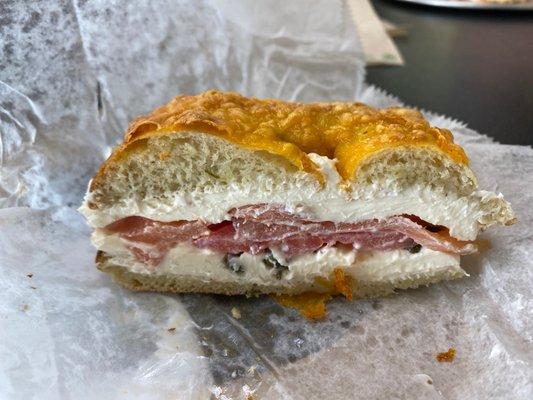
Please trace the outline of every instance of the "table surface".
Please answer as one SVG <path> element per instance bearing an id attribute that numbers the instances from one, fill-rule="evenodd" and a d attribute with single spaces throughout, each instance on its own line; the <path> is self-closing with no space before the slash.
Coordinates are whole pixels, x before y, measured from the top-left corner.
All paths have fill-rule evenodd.
<path id="1" fill-rule="evenodd" d="M 533 145 L 533 13 L 471 10 L 451 10 L 426 6 L 419 6 L 392 0 L 371 0 L 379 16 L 407 29 L 407 36 L 394 39 L 405 60 L 404 67 L 377 66 L 367 68 L 367 81 L 380 87 L 403 100 L 408 105 L 415 106 L 458 119 L 477 131 L 491 136 L 501 143 L 512 144 Z"/>

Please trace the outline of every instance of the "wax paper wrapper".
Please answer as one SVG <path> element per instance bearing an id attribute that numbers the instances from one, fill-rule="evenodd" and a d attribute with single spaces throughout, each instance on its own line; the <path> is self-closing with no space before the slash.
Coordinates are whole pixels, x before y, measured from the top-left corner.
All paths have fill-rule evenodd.
<path id="1" fill-rule="evenodd" d="M 450 128 L 469 153 L 482 188 L 504 192 L 516 210 L 520 223 L 514 227 L 493 229 L 483 237 L 492 244 L 479 255 L 464 259 L 469 278 L 372 301 L 331 301 L 325 321 L 312 323 L 265 297 L 256 298 L 138 293 L 123 290 L 94 268 L 94 251 L 89 242 L 90 230 L 76 211 L 89 179 L 120 137 L 130 119 L 170 100 L 174 95 L 210 89 L 235 90 L 248 95 L 300 100 L 361 100 L 377 106 L 397 105 L 399 101 L 363 83 L 364 63 L 357 34 L 344 1 L 317 1 L 81 1 L 71 1 L 1 2 L 0 7 L 0 354 L 0 399 L 382 399 L 527 399 L 532 398 L 532 255 L 533 149 L 524 147 L 499 145 L 453 120 L 427 113 L 433 124 Z M 454 363 L 437 363 L 435 355 L 452 347 L 458 351 Z M 242 318 L 233 318 L 231 310 L 238 307 Z"/>

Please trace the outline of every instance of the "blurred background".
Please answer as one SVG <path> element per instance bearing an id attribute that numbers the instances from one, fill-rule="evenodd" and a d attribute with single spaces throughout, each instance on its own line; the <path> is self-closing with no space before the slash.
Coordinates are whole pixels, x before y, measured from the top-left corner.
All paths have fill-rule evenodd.
<path id="1" fill-rule="evenodd" d="M 492 137 L 501 143 L 533 145 L 533 2 L 523 3 L 488 5 L 488 9 L 483 8 L 486 4 L 474 3 L 472 8 L 444 8 L 445 3 L 469 3 L 465 1 L 454 2 L 442 0 L 439 6 L 424 5 L 402 0 L 371 0 L 372 4 L 378 16 L 388 24 L 394 24 L 391 36 L 403 60 L 403 66 L 377 65 L 367 67 L 367 81 L 399 97 L 407 104 L 456 118 L 467 123 L 469 127 Z"/>

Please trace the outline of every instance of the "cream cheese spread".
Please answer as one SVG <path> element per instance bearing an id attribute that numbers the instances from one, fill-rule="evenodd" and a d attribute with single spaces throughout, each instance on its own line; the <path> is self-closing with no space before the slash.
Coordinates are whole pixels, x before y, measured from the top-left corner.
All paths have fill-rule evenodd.
<path id="1" fill-rule="evenodd" d="M 160 265 L 152 267 L 136 260 L 126 246 L 128 242 L 116 235 L 109 235 L 99 229 L 93 233 L 93 244 L 100 250 L 105 251 L 113 263 L 124 266 L 130 271 L 135 273 L 155 275 L 174 275 L 198 278 L 205 281 L 253 283 L 268 285 L 312 284 L 319 277 L 329 279 L 334 269 L 340 267 L 349 275 L 361 283 L 391 283 L 414 279 L 424 275 L 446 270 L 461 275 L 467 275 L 459 266 L 459 256 L 423 248 L 418 253 L 412 254 L 406 250 L 376 251 L 360 251 L 347 247 L 325 247 L 315 252 L 295 257 L 286 261 L 278 249 L 272 249 L 273 256 L 284 267 L 282 271 L 277 271 L 264 262 L 264 254 L 253 255 L 248 253 L 242 254 L 232 261 L 240 266 L 237 270 L 230 268 L 224 259 L 224 255 L 210 250 L 199 249 L 187 243 L 179 244 L 170 250 Z"/>
<path id="2" fill-rule="evenodd" d="M 502 195 L 484 191 L 478 191 L 466 196 L 460 196 L 430 187 L 414 186 L 400 190 L 391 184 L 386 191 L 371 184 L 359 188 L 351 192 L 344 190 L 341 184 L 341 178 L 335 167 L 335 160 L 315 154 L 308 154 L 313 162 L 319 166 L 326 179 L 325 187 L 303 185 L 278 190 L 264 191 L 251 187 L 246 190 L 241 187 L 228 188 L 222 192 L 204 192 L 177 193 L 171 198 L 146 198 L 141 201 L 126 199 L 109 208 L 98 210 L 91 209 L 86 205 L 90 199 L 89 193 L 79 210 L 94 228 L 102 227 L 124 217 L 135 215 L 166 222 L 180 220 L 203 220 L 209 223 L 216 223 L 228 219 L 228 211 L 235 207 L 263 203 L 273 203 L 285 205 L 288 210 L 301 212 L 317 221 L 345 221 L 355 222 L 367 219 L 380 218 L 403 214 L 415 215 L 430 223 L 448 227 L 452 236 L 464 240 L 474 240 L 483 224 L 491 222 L 493 212 L 491 207 L 483 207 L 490 201 L 502 198 Z"/>

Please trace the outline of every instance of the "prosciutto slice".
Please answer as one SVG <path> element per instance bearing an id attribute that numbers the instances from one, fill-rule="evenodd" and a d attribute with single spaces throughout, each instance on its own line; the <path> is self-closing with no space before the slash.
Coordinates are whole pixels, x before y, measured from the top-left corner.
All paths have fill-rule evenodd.
<path id="1" fill-rule="evenodd" d="M 304 216 L 292 214 L 279 207 L 264 205 L 251 205 L 232 210 L 233 223 L 236 228 L 236 239 L 246 241 L 284 241 L 295 236 L 302 235 L 317 237 L 323 240 L 323 244 L 332 244 L 336 243 L 353 244 L 358 248 L 363 248 L 385 250 L 408 247 L 415 242 L 436 251 L 465 254 L 475 251 L 475 247 L 471 243 L 460 241 L 451 237 L 445 227 L 437 227 L 427 223 L 414 216 L 394 216 L 379 220 L 373 219 L 352 223 L 324 221 L 320 222 L 308 219 Z M 287 252 L 289 256 L 302 253 Z"/>
<path id="2" fill-rule="evenodd" d="M 159 264 L 171 248 L 182 242 L 188 242 L 199 248 L 212 250 L 227 254 L 237 254 L 247 252 L 254 254 L 260 253 L 269 248 L 278 247 L 288 258 L 315 251 L 324 246 L 333 246 L 339 244 L 350 245 L 357 249 L 389 250 L 403 248 L 411 248 L 417 244 L 439 251 L 452 253 L 465 254 L 475 251 L 474 245 L 468 242 L 463 242 L 450 237 L 446 229 L 433 226 L 424 222 L 413 216 L 395 216 L 382 219 L 371 219 L 355 223 L 323 221 L 314 221 L 304 214 L 294 214 L 279 206 L 262 204 L 240 207 L 229 212 L 231 219 L 218 224 L 208 225 L 201 221 L 160 222 L 137 216 L 125 218 L 108 225 L 105 229 L 109 232 L 118 234 L 127 241 L 130 249 L 140 261 L 153 265 Z"/>
<path id="3" fill-rule="evenodd" d="M 128 247 L 139 261 L 155 266 L 159 264 L 170 250 L 179 243 L 189 241 L 204 235 L 209 235 L 211 231 L 206 224 L 200 221 L 191 221 L 161 222 L 138 216 L 131 216 L 112 223 L 104 228 L 111 233 L 117 233 L 128 242 Z"/>

